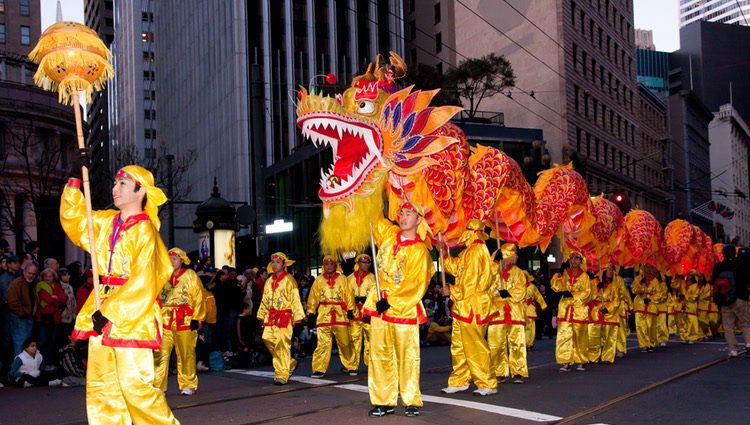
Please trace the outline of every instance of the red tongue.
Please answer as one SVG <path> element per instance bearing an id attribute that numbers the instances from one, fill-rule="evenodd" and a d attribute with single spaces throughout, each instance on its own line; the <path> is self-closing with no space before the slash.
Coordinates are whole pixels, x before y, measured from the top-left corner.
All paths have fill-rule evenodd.
<path id="1" fill-rule="evenodd" d="M 362 137 L 352 136 L 345 136 L 339 141 L 338 150 L 339 159 L 335 162 L 333 175 L 337 176 L 344 180 L 353 174 L 354 165 L 366 156 L 368 149 Z"/>

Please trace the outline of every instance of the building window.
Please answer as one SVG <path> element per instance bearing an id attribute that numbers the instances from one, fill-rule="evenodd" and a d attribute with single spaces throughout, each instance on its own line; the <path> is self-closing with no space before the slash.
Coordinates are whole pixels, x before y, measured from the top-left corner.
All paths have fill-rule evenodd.
<path id="1" fill-rule="evenodd" d="M 20 38 L 21 45 L 30 45 L 30 27 L 28 26 L 22 26 L 20 27 L 21 31 L 21 40 Z"/>
<path id="2" fill-rule="evenodd" d="M 0 43 L 5 43 L 6 41 L 6 28 L 4 23 L 0 23 Z"/>
<path id="3" fill-rule="evenodd" d="M 409 32 L 410 40 L 415 40 L 417 36 L 416 22 L 417 21 L 413 20 L 409 22 Z"/>
<path id="4" fill-rule="evenodd" d="M 5 0 L 0 0 L 0 13 L 4 13 L 5 11 Z"/>
<path id="5" fill-rule="evenodd" d="M 20 0 L 19 3 L 19 9 L 20 15 L 25 16 L 29 16 L 30 14 L 30 4 L 29 0 Z"/>
<path id="6" fill-rule="evenodd" d="M 153 81 L 155 78 L 155 76 L 154 71 L 144 71 L 143 73 L 143 77 L 145 80 L 149 80 Z"/>
<path id="7" fill-rule="evenodd" d="M 434 5 L 434 24 L 436 24 L 440 23 L 441 19 L 441 13 L 440 2 L 438 2 L 438 3 Z"/>
<path id="8" fill-rule="evenodd" d="M 145 42 L 153 42 L 154 40 L 154 36 L 153 32 L 142 32 L 142 41 Z"/>
<path id="9" fill-rule="evenodd" d="M 409 0 L 409 10 L 410 12 L 414 12 L 415 10 L 415 1 L 417 0 Z"/>
<path id="10" fill-rule="evenodd" d="M 442 75 L 443 73 L 443 64 L 442 62 L 438 62 L 435 67 L 437 72 Z"/>
<path id="11" fill-rule="evenodd" d="M 411 64 L 417 64 L 417 50 L 416 48 L 412 48 L 410 52 L 411 60 Z"/>
<path id="12" fill-rule="evenodd" d="M 145 110 L 144 111 L 144 118 L 153 120 L 156 118 L 155 115 L 155 110 L 147 109 Z"/>
<path id="13" fill-rule="evenodd" d="M 145 51 L 143 53 L 143 57 L 144 61 L 153 62 L 154 60 L 154 54 L 153 52 Z"/>
<path id="14" fill-rule="evenodd" d="M 155 100 L 155 91 L 153 90 L 144 90 L 144 100 Z"/>
<path id="15" fill-rule="evenodd" d="M 436 34 L 435 39 L 435 49 L 436 53 L 440 53 L 442 50 L 442 35 L 440 32 Z"/>
<path id="16" fill-rule="evenodd" d="M 145 22 L 153 22 L 153 13 L 151 12 L 142 12 L 142 21 Z"/>
<path id="17" fill-rule="evenodd" d="M 156 137 L 156 130 L 154 129 L 145 129 L 144 132 L 144 137 L 147 139 L 155 139 Z"/>
<path id="18" fill-rule="evenodd" d="M 576 22 L 576 5 L 575 1 L 572 1 L 571 4 L 571 24 L 573 28 L 575 28 Z"/>
<path id="19" fill-rule="evenodd" d="M 574 86 L 574 96 L 575 108 L 576 112 L 579 112 L 579 92 L 580 90 L 578 86 L 576 86 L 578 85 Z"/>

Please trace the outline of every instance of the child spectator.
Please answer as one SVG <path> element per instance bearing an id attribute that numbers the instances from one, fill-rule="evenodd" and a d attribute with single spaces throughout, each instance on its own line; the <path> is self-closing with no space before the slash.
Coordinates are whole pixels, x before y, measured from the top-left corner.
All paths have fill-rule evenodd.
<path id="1" fill-rule="evenodd" d="M 36 340 L 32 338 L 27 338 L 23 343 L 23 349 L 15 358 L 11 366 L 10 376 L 16 385 L 26 387 L 47 385 L 52 387 L 61 385 L 61 381 L 57 379 L 51 374 L 44 371 L 44 363 L 42 354 L 38 353 Z"/>
<path id="2" fill-rule="evenodd" d="M 62 386 L 66 387 L 85 386 L 86 382 L 86 362 L 84 353 L 87 343 L 77 340 L 72 340 L 70 343 L 60 350 L 59 356 L 60 360 L 60 367 L 66 376 L 62 380 Z"/>

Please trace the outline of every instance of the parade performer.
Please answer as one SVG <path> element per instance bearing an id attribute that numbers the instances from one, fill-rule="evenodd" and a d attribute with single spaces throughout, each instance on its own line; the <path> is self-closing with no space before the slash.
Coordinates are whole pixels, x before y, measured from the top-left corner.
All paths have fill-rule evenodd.
<path id="1" fill-rule="evenodd" d="M 484 396 L 497 393 L 497 381 L 490 369 L 490 349 L 485 337 L 491 309 L 491 300 L 490 289 L 493 283 L 493 264 L 485 242 L 488 237 L 484 231 L 484 224 L 478 220 L 470 220 L 458 243 L 467 246 L 457 257 L 452 257 L 441 241 L 441 249 L 445 271 L 455 277 L 455 284 L 450 287 L 450 297 L 452 302 L 451 315 L 453 322 L 451 333 L 451 351 L 452 371 L 448 379 L 448 386 L 441 390 L 449 394 L 468 390 L 471 381 L 478 387 L 473 393 Z"/>
<path id="2" fill-rule="evenodd" d="M 534 347 L 536 336 L 536 322 L 538 319 L 537 307 L 542 311 L 547 310 L 547 305 L 543 297 L 534 283 L 533 284 L 534 278 L 529 273 L 524 271 L 525 272 L 527 279 L 526 289 L 527 288 L 525 301 L 526 321 L 525 333 L 526 339 L 526 345 L 527 351 L 532 351 Z"/>
<path id="3" fill-rule="evenodd" d="M 502 261 L 499 266 L 495 268 L 492 315 L 487 332 L 492 364 L 491 370 L 500 382 L 504 382 L 511 375 L 515 383 L 523 383 L 524 379 L 528 377 L 525 342 L 525 299 L 527 278 L 521 269 L 516 266 L 517 258 L 517 246 L 507 242 L 501 246 Z"/>
<path id="4" fill-rule="evenodd" d="M 266 268 L 272 273 L 265 283 L 260 306 L 258 310 L 257 317 L 263 324 L 264 329 L 262 339 L 272 356 L 272 362 L 274 369 L 274 381 L 276 385 L 285 385 L 297 364 L 296 360 L 291 358 L 291 341 L 294 324 L 302 321 L 305 317 L 299 294 L 297 283 L 292 275 L 287 272 L 286 268 L 295 262 L 281 252 L 277 252 L 271 255 L 271 261 Z"/>
<path id="5" fill-rule="evenodd" d="M 558 325 L 555 354 L 557 363 L 561 365 L 560 372 L 570 372 L 573 363 L 578 363 L 577 370 L 585 371 L 584 364 L 588 362 L 588 339 L 587 324 L 589 312 L 587 304 L 591 296 L 591 287 L 588 275 L 586 273 L 586 262 L 583 256 L 576 250 L 569 254 L 568 260 L 562 266 L 560 272 L 553 277 L 551 283 L 552 289 L 562 294 L 558 307 Z"/>
<path id="6" fill-rule="evenodd" d="M 601 357 L 602 345 L 602 338 L 603 316 L 601 313 L 604 284 L 599 280 L 599 276 L 592 272 L 587 272 L 591 289 L 590 294 L 590 300 L 587 305 L 588 309 L 587 331 L 588 335 L 588 357 L 590 363 L 598 363 Z"/>
<path id="7" fill-rule="evenodd" d="M 636 332 L 641 352 L 654 351 L 657 343 L 657 322 L 658 310 L 656 305 L 651 301 L 658 300 L 660 301 L 666 298 L 666 286 L 662 281 L 658 271 L 652 266 L 647 264 L 643 266 L 642 270 L 635 279 L 632 286 L 635 297 L 633 307 L 636 317 Z"/>
<path id="8" fill-rule="evenodd" d="M 370 292 L 375 290 L 375 275 L 370 270 L 372 259 L 368 254 L 361 254 L 356 257 L 355 262 L 354 271 L 348 278 L 348 286 L 354 300 L 356 308 L 354 312 L 354 319 L 351 323 L 350 328 L 350 337 L 353 349 L 353 359 L 352 363 L 356 366 L 354 370 L 358 369 L 360 362 L 360 355 L 363 349 L 364 343 L 364 364 L 368 365 L 369 360 L 370 340 L 370 323 L 364 320 L 362 311 L 364 303 Z"/>
<path id="9" fill-rule="evenodd" d="M 680 335 L 684 333 L 684 297 L 681 293 L 682 276 L 675 276 L 672 280 L 669 289 L 667 305 L 668 305 L 668 328 L 670 335 Z"/>
<path id="10" fill-rule="evenodd" d="M 614 265 L 610 264 L 606 270 L 602 272 L 600 279 L 601 288 L 600 293 L 601 304 L 600 315 L 601 319 L 600 323 L 601 327 L 601 361 L 607 363 L 613 363 L 616 355 L 619 334 L 620 320 L 622 313 L 623 304 L 621 299 L 620 284 L 624 285 L 623 279 L 616 273 Z"/>
<path id="11" fill-rule="evenodd" d="M 711 324 L 710 316 L 713 311 L 712 310 L 713 293 L 711 285 L 708 284 L 704 276 L 701 274 L 697 276 L 699 289 L 698 304 L 698 316 L 701 333 L 703 338 L 706 338 L 714 336 L 713 330 Z M 718 308 L 714 311 L 718 313 Z"/>
<path id="12" fill-rule="evenodd" d="M 669 340 L 669 331 L 667 318 L 668 314 L 668 300 L 666 296 L 660 301 L 653 301 L 656 306 L 657 314 L 656 320 L 657 334 L 657 343 L 659 347 L 666 347 Z"/>
<path id="13" fill-rule="evenodd" d="M 154 362 L 152 350 L 161 348 L 161 320 L 157 297 L 172 272 L 169 256 L 159 234 L 158 206 L 166 201 L 165 194 L 155 186 L 152 174 L 141 166 L 129 165 L 117 171 L 112 192 L 115 207 L 120 210 L 94 211 L 92 219 L 97 238 L 95 247 L 89 245 L 84 197 L 79 189 L 81 180 L 70 178 L 62 194 L 60 212 L 61 225 L 72 242 L 96 256 L 99 264 L 104 267 L 99 294 L 102 303 L 97 311 L 93 292 L 88 298 L 77 316 L 72 338 L 77 339 L 89 339 L 86 395 L 88 421 L 92 424 L 179 424 L 173 415 L 162 392 L 154 386 Z"/>
<path id="14" fill-rule="evenodd" d="M 685 285 L 683 286 L 684 304 L 684 312 L 685 330 L 684 335 L 681 335 L 681 339 L 689 344 L 693 344 L 703 336 L 700 329 L 698 306 L 699 302 L 700 290 L 697 280 L 697 274 L 695 270 L 691 270 L 690 274 L 686 278 Z"/>
<path id="15" fill-rule="evenodd" d="M 616 279 L 613 284 L 617 285 L 618 291 L 622 305 L 619 320 L 617 343 L 617 357 L 623 357 L 627 352 L 627 339 L 630 335 L 631 331 L 629 323 L 629 315 L 632 310 L 632 297 L 623 279 Z"/>
<path id="16" fill-rule="evenodd" d="M 172 248 L 169 253 L 174 270 L 168 282 L 163 288 L 158 299 L 163 321 L 163 333 L 161 347 L 155 354 L 156 365 L 154 385 L 163 391 L 167 391 L 167 384 L 170 358 L 173 347 L 176 351 L 178 378 L 178 385 L 182 395 L 193 395 L 197 389 L 198 381 L 196 370 L 196 349 L 197 336 L 201 321 L 206 320 L 205 301 L 202 283 L 196 273 L 187 266 L 191 263 L 184 250 L 178 248 Z"/>
<path id="17" fill-rule="evenodd" d="M 407 202 L 400 205 L 398 216 L 399 226 L 394 226 L 388 219 L 382 219 L 374 229 L 374 238 L 379 248 L 376 258 L 378 267 L 380 294 L 373 290 L 368 297 L 363 308 L 364 314 L 371 316 L 370 335 L 371 346 L 368 385 L 371 403 L 374 407 L 369 413 L 372 417 L 393 413 L 399 394 L 407 416 L 419 416 L 419 408 L 423 405 L 420 387 L 420 359 L 419 324 L 426 323 L 427 319 L 421 300 L 435 271 L 426 240 L 429 230 L 423 216 L 423 210 L 420 206 Z"/>
<path id="18" fill-rule="evenodd" d="M 313 354 L 312 363 L 312 378 L 322 378 L 327 371 L 332 351 L 332 339 L 335 337 L 342 366 L 341 372 L 354 376 L 358 374 L 358 364 L 354 364 L 354 356 L 349 331 L 350 320 L 354 319 L 354 301 L 345 276 L 337 271 L 337 262 L 332 256 L 328 255 L 323 258 L 324 272 L 316 278 L 312 285 L 308 298 L 307 306 L 308 324 L 310 328 L 317 327 L 317 346 Z"/>

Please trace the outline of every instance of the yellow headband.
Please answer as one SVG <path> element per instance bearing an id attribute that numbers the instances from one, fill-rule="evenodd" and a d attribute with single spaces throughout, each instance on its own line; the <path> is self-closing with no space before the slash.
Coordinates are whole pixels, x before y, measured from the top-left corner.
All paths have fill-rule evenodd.
<path id="1" fill-rule="evenodd" d="M 470 219 L 466 226 L 466 229 L 461 235 L 459 239 L 459 244 L 469 244 L 477 240 L 488 240 L 488 235 L 484 231 L 484 224 L 480 221 L 476 219 Z"/>
<path id="2" fill-rule="evenodd" d="M 363 259 L 367 259 L 371 262 L 373 261 L 370 255 L 366 254 L 362 253 L 364 254 L 360 254 L 356 257 L 354 267 L 354 271 L 359 271 L 359 262 Z"/>
<path id="3" fill-rule="evenodd" d="M 514 244 L 510 243 L 506 243 L 501 246 L 501 254 L 503 259 L 507 259 L 511 257 L 517 253 L 517 246 Z"/>
<path id="4" fill-rule="evenodd" d="M 179 248 L 175 247 L 171 249 L 170 248 L 169 253 L 170 257 L 175 256 L 177 256 L 182 260 L 183 264 L 188 265 L 190 264 L 190 260 L 187 255 L 185 251 Z"/>
<path id="5" fill-rule="evenodd" d="M 294 260 L 290 260 L 284 253 L 280 252 L 276 252 L 271 255 L 271 259 L 274 260 L 272 259 L 280 258 L 284 260 L 284 268 L 288 267 L 294 264 L 295 262 Z M 267 271 L 272 274 L 273 270 L 271 266 L 271 262 L 269 262 L 267 266 Z"/>
<path id="6" fill-rule="evenodd" d="M 155 186 L 154 178 L 151 172 L 142 167 L 135 165 L 129 165 L 120 169 L 116 175 L 115 179 L 128 179 L 133 181 L 146 190 L 146 205 L 144 210 L 158 231 L 160 227 L 160 221 L 158 215 L 158 207 L 166 202 L 167 198 L 162 190 Z"/>

